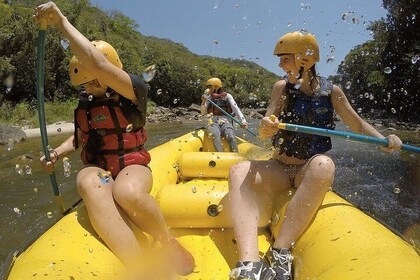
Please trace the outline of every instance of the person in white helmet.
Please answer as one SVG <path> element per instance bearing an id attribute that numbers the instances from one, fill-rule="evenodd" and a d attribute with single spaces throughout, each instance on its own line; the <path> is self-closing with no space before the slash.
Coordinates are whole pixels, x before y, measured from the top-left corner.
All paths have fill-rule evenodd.
<path id="1" fill-rule="evenodd" d="M 235 117 L 241 123 L 241 127 L 247 128 L 248 124 L 243 114 L 237 105 L 232 95 L 223 90 L 222 83 L 219 78 L 214 77 L 207 80 L 206 85 L 206 93 L 202 95 L 201 111 L 203 115 L 207 114 L 211 114 L 208 125 L 206 128 L 209 134 L 213 139 L 213 144 L 216 152 L 223 152 L 222 139 L 223 135 L 228 141 L 230 152 L 238 152 L 238 146 L 236 142 L 236 138 L 235 131 L 230 118 Z M 228 114 L 232 117 L 227 116 Z"/>

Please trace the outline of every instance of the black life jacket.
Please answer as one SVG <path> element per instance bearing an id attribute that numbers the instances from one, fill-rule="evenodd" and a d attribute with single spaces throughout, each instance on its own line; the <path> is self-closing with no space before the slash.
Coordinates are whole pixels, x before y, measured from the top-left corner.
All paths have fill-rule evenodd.
<path id="1" fill-rule="evenodd" d="M 285 91 L 287 103 L 284 110 L 280 114 L 278 118 L 280 122 L 295 124 L 321 128 L 335 129 L 334 118 L 334 110 L 331 99 L 331 93 L 333 84 L 325 78 L 320 77 L 320 88 L 315 92 L 313 96 L 308 96 L 301 91 L 294 88 L 293 84 L 287 83 Z M 279 130 L 273 137 L 273 145 L 280 150 L 280 154 L 284 154 L 301 159 L 308 159 L 314 155 L 324 153 L 332 148 L 331 139 L 330 137 L 315 135 L 283 130 Z"/>

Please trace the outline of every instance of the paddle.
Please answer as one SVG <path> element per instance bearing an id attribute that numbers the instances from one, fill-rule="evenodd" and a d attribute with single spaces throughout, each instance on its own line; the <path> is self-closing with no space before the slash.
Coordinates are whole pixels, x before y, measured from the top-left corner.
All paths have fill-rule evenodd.
<path id="1" fill-rule="evenodd" d="M 283 123 L 279 123 L 278 128 L 284 130 L 312 134 L 323 136 L 327 136 L 339 138 L 344 138 L 346 139 L 375 144 L 387 147 L 389 142 L 385 139 L 364 135 L 349 132 L 332 130 L 328 129 L 311 127 L 307 126 L 291 124 Z M 420 152 L 420 147 L 418 147 L 406 144 L 402 144 L 401 149 L 403 150 L 410 151 L 418 153 Z M 270 116 L 271 120 L 275 119 L 275 116 Z"/>
<path id="2" fill-rule="evenodd" d="M 224 110 L 219 106 L 208 98 L 206 99 L 217 108 L 229 118 L 234 121 L 238 124 L 244 129 L 246 130 L 251 134 L 256 137 L 258 136 L 254 133 L 254 132 L 247 128 L 242 127 L 242 123 L 232 116 L 227 112 Z"/>
<path id="3" fill-rule="evenodd" d="M 38 35 L 37 51 L 36 68 L 36 83 L 37 103 L 37 107 L 39 119 L 40 130 L 43 150 L 46 160 L 49 161 L 51 160 L 50 156 L 50 152 L 48 148 L 48 139 L 46 127 L 44 107 L 44 61 L 45 39 L 45 35 L 47 27 L 47 23 L 46 20 L 41 20 Z M 55 197 L 55 201 L 60 211 L 60 212 L 64 214 L 65 210 L 62 198 L 59 191 L 54 171 L 49 175 Z"/>

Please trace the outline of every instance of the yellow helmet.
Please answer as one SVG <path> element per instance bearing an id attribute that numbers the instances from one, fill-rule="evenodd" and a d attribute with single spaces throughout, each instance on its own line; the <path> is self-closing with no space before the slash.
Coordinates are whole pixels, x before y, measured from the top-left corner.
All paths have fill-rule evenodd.
<path id="1" fill-rule="evenodd" d="M 286 34 L 279 38 L 274 49 L 274 55 L 290 54 L 294 54 L 295 58 L 295 64 L 299 70 L 302 66 L 305 71 L 306 70 L 310 69 L 315 63 L 319 61 L 319 48 L 318 44 L 314 35 L 306 31 L 294 31 Z"/>
<path id="2" fill-rule="evenodd" d="M 77 86 L 91 81 L 97 78 L 87 71 L 79 61 L 75 55 L 70 61 L 69 70 L 70 78 L 72 85 Z M 121 69 L 123 66 L 115 49 L 108 43 L 100 40 L 96 40 L 91 42 L 96 48 L 100 50 L 102 54 L 106 57 L 109 62 Z"/>
<path id="3" fill-rule="evenodd" d="M 216 88 L 217 89 L 222 87 L 222 83 L 220 79 L 215 77 L 208 79 L 206 83 L 206 86 L 210 85 Z"/>

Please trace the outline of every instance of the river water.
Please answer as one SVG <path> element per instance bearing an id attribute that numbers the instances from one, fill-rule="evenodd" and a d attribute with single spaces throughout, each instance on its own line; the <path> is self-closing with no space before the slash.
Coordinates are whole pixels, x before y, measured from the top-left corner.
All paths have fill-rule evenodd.
<path id="1" fill-rule="evenodd" d="M 391 229 L 405 236 L 408 241 L 420 245 L 420 155 L 407 152 L 398 152 L 390 154 L 381 151 L 378 147 L 367 144 L 338 139 L 333 139 L 333 150 L 328 153 L 335 161 L 337 170 L 333 190 Z M 40 234 L 52 225 L 61 216 L 54 202 L 54 197 L 48 176 L 40 167 L 38 160 L 41 149 L 41 142 L 39 138 L 33 138 L 16 144 L 12 147 L 0 146 L 0 280 L 6 271 L 5 263 L 8 257 L 16 251 L 22 249 Z M 197 128 L 202 127 L 203 123 L 197 122 L 175 123 L 151 124 L 147 125 L 149 137 L 146 148 L 150 149 L 171 139 Z M 78 151 L 69 157 L 72 168 L 70 177 L 64 177 L 62 167 L 56 166 L 56 175 L 65 206 L 69 207 L 79 199 L 74 183 L 76 173 L 81 167 Z M 403 140 L 419 146 L 420 142 L 420 133 L 411 131 L 396 131 Z M 56 146 L 70 135 L 66 134 L 49 137 L 49 142 L 52 147 Z M 256 141 L 254 137 L 238 129 L 237 135 L 252 142 Z M 17 158 L 25 153 L 34 160 L 22 160 Z M 253 121 L 250 128 L 256 131 L 257 121 Z M 17 172 L 16 164 L 23 168 Z M 342 125 L 338 125 L 337 129 L 344 129 Z M 383 130 L 384 135 L 389 133 Z"/>

